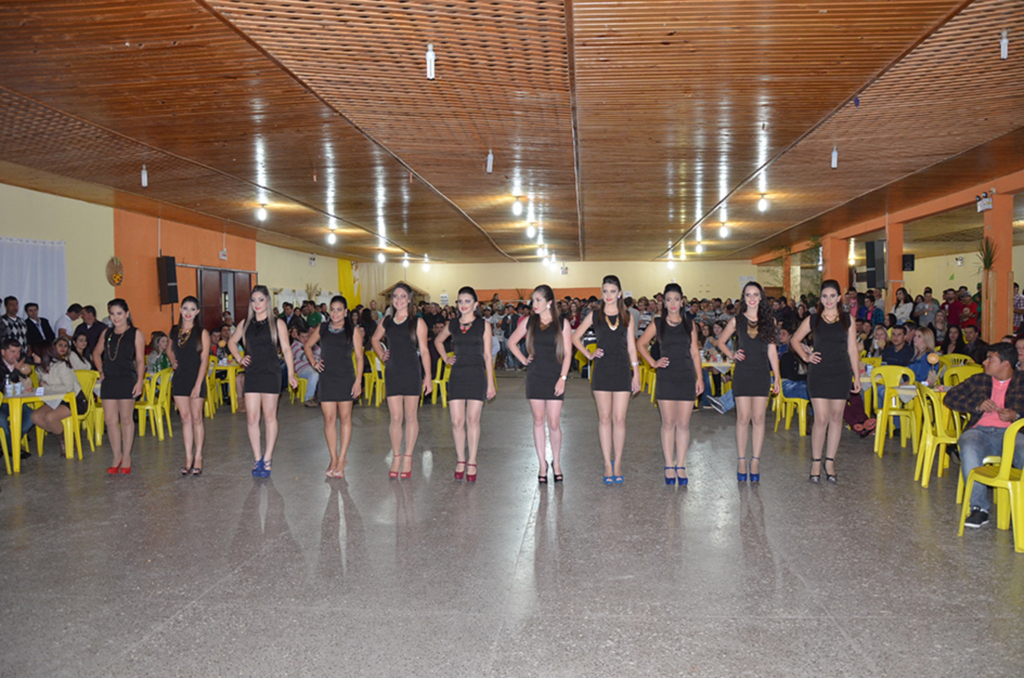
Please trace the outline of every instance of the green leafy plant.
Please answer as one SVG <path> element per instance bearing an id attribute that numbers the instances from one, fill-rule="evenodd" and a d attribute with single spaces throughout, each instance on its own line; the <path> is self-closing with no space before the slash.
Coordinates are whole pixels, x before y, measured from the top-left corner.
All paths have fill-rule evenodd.
<path id="1" fill-rule="evenodd" d="M 977 252 L 981 263 L 982 270 L 986 271 L 990 271 L 994 269 L 995 261 L 999 251 L 998 246 L 992 238 L 985 236 L 979 245 Z"/>

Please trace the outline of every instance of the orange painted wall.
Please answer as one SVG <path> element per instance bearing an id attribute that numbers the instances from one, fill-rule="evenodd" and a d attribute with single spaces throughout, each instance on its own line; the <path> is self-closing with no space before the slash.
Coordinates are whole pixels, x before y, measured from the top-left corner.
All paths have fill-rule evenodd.
<path id="1" fill-rule="evenodd" d="M 213 231 L 166 220 L 159 221 L 155 218 L 121 210 L 114 210 L 114 251 L 124 264 L 125 282 L 114 291 L 128 302 L 134 324 L 145 332 L 147 339 L 150 332 L 157 330 L 168 331 L 172 323 L 172 311 L 177 314 L 178 304 L 161 306 L 160 301 L 156 260 L 159 253 L 176 258 L 179 298 L 197 293 L 197 270 L 180 264 L 255 271 L 256 267 L 256 240 L 227 235 L 228 260 L 220 260 L 218 254 L 223 245 L 222 234 Z M 102 316 L 106 313 L 98 308 Z"/>

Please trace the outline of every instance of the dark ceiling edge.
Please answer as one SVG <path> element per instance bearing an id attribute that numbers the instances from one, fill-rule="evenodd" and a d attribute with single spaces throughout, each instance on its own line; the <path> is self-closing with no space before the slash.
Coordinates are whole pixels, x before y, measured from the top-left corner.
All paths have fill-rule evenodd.
<path id="1" fill-rule="evenodd" d="M 498 253 L 515 263 L 520 261 L 503 250 L 494 240 L 488 232 L 457 204 L 428 181 L 387 146 L 362 128 L 331 104 L 262 46 L 216 10 L 210 6 L 207 0 L 193 0 L 200 6 L 245 41 L 323 105 L 398 163 L 430 190 L 447 203 L 459 214 L 477 229 Z"/>
<path id="2" fill-rule="evenodd" d="M 572 136 L 578 225 L 579 257 L 581 262 L 585 261 L 584 224 L 585 219 L 580 157 L 578 111 L 575 63 L 575 35 L 573 13 L 573 0 L 564 0 L 564 10 L 567 52 L 567 66 L 568 70 Z"/>
<path id="3" fill-rule="evenodd" d="M 899 183 L 972 153 L 985 146 L 1008 136 L 1021 133 L 1024 125 L 992 138 L 987 141 L 909 173 L 901 176 L 883 185 L 864 192 L 843 203 L 827 209 L 802 221 L 792 225 L 772 235 L 735 250 L 732 254 L 746 251 L 774 238 L 782 236 L 786 233 L 851 205 L 856 202 L 891 189 Z M 952 187 L 948 189 L 951 194 L 964 190 L 980 183 L 986 183 L 1000 177 L 990 177 L 980 182 L 973 180 L 959 187 Z M 930 198 L 924 201 L 897 207 L 896 210 L 910 209 L 925 202 L 932 202 L 936 198 Z M 889 214 L 894 210 L 887 210 L 860 221 L 869 221 Z M 966 202 L 949 210 L 960 209 L 971 204 Z M 765 252 L 752 255 L 755 257 L 771 253 L 774 249 L 770 249 Z"/>
<path id="4" fill-rule="evenodd" d="M 157 154 L 163 155 L 248 185 L 279 197 L 288 202 L 322 215 L 326 220 L 333 216 L 313 206 L 267 187 L 263 187 L 249 180 L 155 146 L 149 143 L 85 119 L 77 115 L 60 109 L 0 85 L 0 90 L 10 95 L 74 120 L 89 127 L 99 130 L 143 147 Z M 207 214 L 203 212 L 114 186 L 97 182 L 87 182 L 114 190 L 144 198 L 223 221 L 228 221 L 257 230 L 268 230 L 232 220 Z M 383 237 L 368 228 L 341 217 L 333 217 L 352 227 L 359 229 L 376 238 Z M 404 247 L 386 237 L 384 240 L 397 249 L 408 252 Z M 47 171 L 37 168 L 32 168 L 38 171 Z M 306 241 L 296 238 L 302 242 Z"/>
<path id="5" fill-rule="evenodd" d="M 699 226 L 700 226 L 732 197 L 755 179 L 761 172 L 765 171 L 784 156 L 793 150 L 883 76 L 896 66 L 925 41 L 975 1 L 973 0 L 963 0 L 889 63 L 867 79 L 864 83 L 831 111 L 791 143 L 742 180 L 693 224 L 668 248 L 652 259 L 653 262 L 668 254 Z M 794 224 L 780 231 L 776 235 L 783 233 L 800 224 Z M 731 252 L 726 256 L 731 257 L 745 248 Z M 870 190 L 879 190 L 885 185 Z M 838 209 L 839 205 L 830 209 Z"/>

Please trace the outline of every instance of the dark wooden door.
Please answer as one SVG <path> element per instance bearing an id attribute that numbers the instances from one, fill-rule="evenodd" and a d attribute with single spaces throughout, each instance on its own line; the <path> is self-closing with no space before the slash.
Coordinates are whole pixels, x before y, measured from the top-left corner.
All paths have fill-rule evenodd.
<path id="1" fill-rule="evenodd" d="M 250 274 L 239 272 L 234 272 L 234 301 L 233 318 L 236 325 L 247 317 L 249 307 L 251 287 Z"/>
<path id="2" fill-rule="evenodd" d="M 221 286 L 221 271 L 217 269 L 209 269 L 203 268 L 198 270 L 201 307 L 203 327 L 211 331 L 219 328 L 221 324 L 222 305 Z"/>

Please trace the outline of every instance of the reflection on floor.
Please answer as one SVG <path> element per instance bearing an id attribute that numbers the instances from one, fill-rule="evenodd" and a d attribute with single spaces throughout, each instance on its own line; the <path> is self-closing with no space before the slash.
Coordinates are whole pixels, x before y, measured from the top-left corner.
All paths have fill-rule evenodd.
<path id="1" fill-rule="evenodd" d="M 27 460 L 20 478 L 3 477 L 0 498 L 0 597 L 4 631 L 0 636 L 0 676 L 510 675 L 820 675 L 1012 675 L 1020 671 L 1024 557 L 1013 554 L 1012 534 L 989 527 L 956 537 L 955 471 L 923 490 L 912 483 L 913 456 L 890 441 L 883 460 L 871 455 L 871 443 L 846 434 L 838 460 L 839 485 L 809 485 L 809 437 L 768 432 L 760 486 L 735 483 L 734 417 L 695 412 L 687 489 L 663 485 L 658 412 L 643 396 L 630 404 L 623 486 L 604 487 L 594 405 L 585 381 L 571 379 L 563 418 L 565 483 L 539 488 L 523 379 L 500 374 L 497 400 L 485 408 L 478 483 L 453 482 L 454 455 L 447 410 L 429 405 L 421 409 L 422 434 L 411 481 L 388 480 L 387 408 L 358 407 L 346 480 L 325 480 L 327 458 L 319 410 L 281 404 L 281 435 L 271 481 L 253 481 L 244 418 L 222 409 L 208 426 L 206 469 L 201 478 L 181 478 L 180 430 L 167 442 L 139 439 L 132 475 L 107 478 L 108 446 L 78 462 L 58 458 L 51 438 L 44 457 Z"/>

